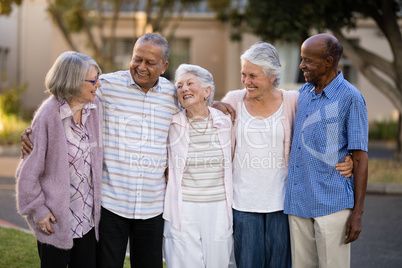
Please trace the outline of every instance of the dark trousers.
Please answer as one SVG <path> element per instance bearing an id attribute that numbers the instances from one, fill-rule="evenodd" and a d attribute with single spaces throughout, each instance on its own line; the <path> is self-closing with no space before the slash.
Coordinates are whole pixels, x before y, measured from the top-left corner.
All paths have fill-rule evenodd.
<path id="1" fill-rule="evenodd" d="M 41 262 L 41 268 L 66 268 L 67 266 L 70 268 L 96 268 L 96 248 L 97 244 L 96 241 L 94 228 L 86 234 L 81 238 L 77 238 L 73 239 L 73 248 L 68 250 L 61 249 L 54 246 L 37 241 L 38 252 Z"/>
<path id="2" fill-rule="evenodd" d="M 164 222 L 161 214 L 153 218 L 145 220 L 133 219 L 128 219 L 117 215 L 102 207 L 100 224 L 99 228 L 100 232 L 100 238 L 98 250 L 98 255 L 99 267 L 104 268 L 118 268 L 123 267 L 124 260 L 126 252 L 127 244 L 129 241 L 130 249 L 130 262 L 132 268 L 144 267 L 151 268 L 163 268 L 162 253 L 162 246 L 163 228 Z"/>

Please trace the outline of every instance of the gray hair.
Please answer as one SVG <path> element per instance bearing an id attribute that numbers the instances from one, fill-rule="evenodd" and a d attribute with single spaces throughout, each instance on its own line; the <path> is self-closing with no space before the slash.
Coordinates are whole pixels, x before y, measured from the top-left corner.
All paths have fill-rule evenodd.
<path id="1" fill-rule="evenodd" d="M 279 58 L 278 52 L 274 46 L 268 43 L 259 41 L 253 45 L 241 55 L 241 61 L 247 60 L 253 64 L 262 67 L 264 72 L 267 77 L 272 75 L 276 76 L 275 81 L 274 79 L 273 85 L 276 89 L 279 86 L 281 77 L 281 64 Z"/>
<path id="2" fill-rule="evenodd" d="M 170 50 L 169 47 L 168 41 L 162 35 L 155 33 L 149 33 L 142 35 L 136 42 L 134 46 L 134 49 L 136 45 L 142 42 L 147 42 L 157 46 L 161 48 L 162 49 L 163 57 L 164 62 L 168 61 L 169 53 Z"/>
<path id="3" fill-rule="evenodd" d="M 187 73 L 190 73 L 198 77 L 199 82 L 200 81 L 202 87 L 205 88 L 211 87 L 211 92 L 209 96 L 206 101 L 206 102 L 209 107 L 212 103 L 214 97 L 215 89 L 215 85 L 214 83 L 212 74 L 207 70 L 197 65 L 183 64 L 181 64 L 177 69 L 175 73 L 175 84 L 177 87 L 177 79 L 181 76 Z"/>
<path id="4" fill-rule="evenodd" d="M 61 54 L 48 72 L 45 79 L 45 86 L 48 92 L 55 96 L 58 100 L 66 99 L 64 100 L 69 100 L 81 93 L 83 82 L 86 78 L 88 72 L 92 66 L 96 68 L 99 74 L 102 73 L 100 68 L 96 62 L 91 57 L 74 51 L 68 51 Z"/>

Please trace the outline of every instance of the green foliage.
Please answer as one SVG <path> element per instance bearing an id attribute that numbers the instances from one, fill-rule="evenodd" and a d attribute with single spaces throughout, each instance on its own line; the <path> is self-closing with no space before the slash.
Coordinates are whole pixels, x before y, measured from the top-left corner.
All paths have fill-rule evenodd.
<path id="1" fill-rule="evenodd" d="M 4 88 L 0 87 L 0 145 L 9 144 L 16 144 L 20 142 L 20 136 L 23 131 L 30 125 L 29 121 L 24 120 L 22 117 L 22 111 L 21 96 L 23 92 L 25 92 L 27 86 L 26 84 L 21 86 L 15 86 L 8 88 Z"/>
<path id="2" fill-rule="evenodd" d="M 369 139 L 372 140 L 395 140 L 395 137 L 397 137 L 398 126 L 398 122 L 397 121 L 387 120 L 383 120 L 381 121 L 375 121 L 375 122 L 371 127 L 370 125 L 369 135 Z"/>
<path id="3" fill-rule="evenodd" d="M 12 10 L 12 4 L 20 5 L 22 1 L 23 0 L 0 0 L 0 16 L 3 15 L 7 15 L 11 14 Z"/>
<path id="4" fill-rule="evenodd" d="M 27 84 L 25 84 L 21 86 L 12 86 L 8 88 L 0 85 L 0 114 L 10 114 L 21 115 L 22 110 L 21 99 L 21 95 L 25 92 L 27 88 Z"/>
<path id="5" fill-rule="evenodd" d="M 249 0 L 244 11 L 233 8 L 223 6 L 217 9 L 220 20 L 232 22 L 233 31 L 241 34 L 246 29 L 260 37 L 264 40 L 272 42 L 280 40 L 283 41 L 301 41 L 311 34 L 312 29 L 321 32 L 325 30 L 338 30 L 344 27 L 351 28 L 355 28 L 357 17 L 378 17 L 382 10 L 381 1 L 373 0 L 307 0 L 303 1 L 285 0 Z M 399 9 L 398 0 L 393 0 L 392 8 L 395 14 Z"/>

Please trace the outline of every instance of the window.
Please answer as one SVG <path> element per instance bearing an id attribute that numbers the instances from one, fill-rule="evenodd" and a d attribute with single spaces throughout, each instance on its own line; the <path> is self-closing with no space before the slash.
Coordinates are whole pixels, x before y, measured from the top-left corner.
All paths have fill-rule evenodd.
<path id="1" fill-rule="evenodd" d="M 7 71 L 9 48 L 0 47 L 0 83 L 3 83 L 7 82 Z"/>
<path id="2" fill-rule="evenodd" d="M 352 84 L 356 85 L 357 83 L 357 71 L 352 64 L 351 61 L 344 56 L 341 60 L 339 64 L 339 68 L 343 73 L 344 78 Z"/>
<path id="3" fill-rule="evenodd" d="M 126 70 L 128 67 L 130 63 L 132 57 L 132 53 L 135 42 L 135 40 L 131 38 L 116 38 L 115 43 L 115 52 L 114 50 L 115 55 L 114 59 L 115 67 L 119 70 Z M 105 55 L 109 55 L 110 44 L 110 40 L 106 40 L 104 48 L 105 54 Z"/>
<path id="4" fill-rule="evenodd" d="M 168 68 L 166 71 L 163 76 L 169 80 L 172 81 L 174 80 L 175 71 L 181 63 L 190 63 L 190 39 L 182 38 L 175 38 L 169 42 L 169 47 L 170 45 L 169 64 Z"/>

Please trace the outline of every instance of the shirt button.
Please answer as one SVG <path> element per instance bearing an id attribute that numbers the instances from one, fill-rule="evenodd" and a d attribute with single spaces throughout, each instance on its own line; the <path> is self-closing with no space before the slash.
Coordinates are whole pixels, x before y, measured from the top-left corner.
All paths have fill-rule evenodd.
<path id="1" fill-rule="evenodd" d="M 139 193 L 138 191 L 137 195 L 141 195 L 140 191 Z"/>

